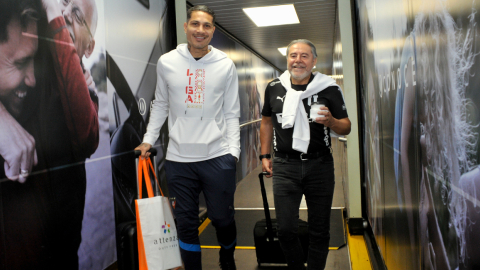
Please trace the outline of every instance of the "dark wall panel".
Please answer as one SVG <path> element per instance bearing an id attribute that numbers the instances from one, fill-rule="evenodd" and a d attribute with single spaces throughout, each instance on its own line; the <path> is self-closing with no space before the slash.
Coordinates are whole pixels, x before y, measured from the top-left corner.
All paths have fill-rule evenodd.
<path id="1" fill-rule="evenodd" d="M 109 105 L 109 128 L 110 132 L 112 173 L 117 235 L 117 250 L 120 250 L 120 229 L 124 223 L 135 221 L 135 206 L 134 201 L 137 197 L 135 158 L 132 150 L 141 143 L 149 120 L 151 104 L 154 98 L 157 79 L 156 69 L 158 60 L 161 55 L 175 49 L 176 45 L 175 4 L 173 0 L 157 1 L 105 0 L 105 11 L 107 66 Z M 168 124 L 164 124 L 160 132 L 160 136 L 153 146 L 157 149 L 156 165 L 160 185 L 164 193 L 168 195 L 164 165 L 168 141 Z M 119 269 L 123 269 L 127 258 L 119 255 L 118 260 Z"/>

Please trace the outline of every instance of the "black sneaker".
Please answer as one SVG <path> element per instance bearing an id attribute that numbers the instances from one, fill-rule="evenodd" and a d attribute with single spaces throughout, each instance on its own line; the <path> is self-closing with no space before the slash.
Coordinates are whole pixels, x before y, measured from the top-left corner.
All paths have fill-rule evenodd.
<path id="1" fill-rule="evenodd" d="M 236 270 L 236 268 L 233 251 L 232 252 L 226 251 L 228 252 L 221 252 L 223 251 L 221 248 L 220 255 L 220 260 L 219 265 L 222 270 Z"/>

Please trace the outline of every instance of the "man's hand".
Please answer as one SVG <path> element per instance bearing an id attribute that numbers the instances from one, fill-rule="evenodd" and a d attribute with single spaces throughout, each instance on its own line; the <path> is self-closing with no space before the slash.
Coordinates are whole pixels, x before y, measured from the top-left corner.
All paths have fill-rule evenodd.
<path id="1" fill-rule="evenodd" d="M 146 152 L 151 149 L 152 145 L 151 145 L 147 143 L 141 143 L 139 146 L 134 149 L 135 150 L 140 150 L 141 152 L 141 157 L 144 158 L 148 157 L 150 156 L 150 152 Z"/>
<path id="2" fill-rule="evenodd" d="M 57 0 L 42 0 L 42 4 L 44 9 L 47 16 L 47 19 L 49 23 L 54 19 L 57 17 L 62 16 L 62 11 L 61 13 L 60 5 Z"/>
<path id="3" fill-rule="evenodd" d="M 321 124 L 322 124 L 327 127 L 331 127 L 334 123 L 336 119 L 332 116 L 328 108 L 329 107 L 321 107 L 321 110 L 317 112 L 319 116 L 316 119 L 315 117 L 315 122 Z M 323 115 L 323 117 L 320 116 Z"/>
<path id="4" fill-rule="evenodd" d="M 273 176 L 272 167 L 272 163 L 271 159 L 263 158 L 262 161 L 262 171 L 267 172 L 268 172 L 268 175 L 265 176 L 268 178 L 269 178 Z"/>
<path id="5" fill-rule="evenodd" d="M 5 161 L 4 166 L 6 177 L 11 180 L 17 180 L 22 183 L 26 181 L 28 174 L 32 171 L 32 167 L 37 164 L 38 160 L 35 148 L 35 140 L 10 114 L 3 105 L 4 104 L 0 103 L 0 154 Z"/>
<path id="6" fill-rule="evenodd" d="M 339 135 L 347 135 L 350 133 L 351 129 L 351 123 L 347 116 L 346 118 L 338 119 L 334 118 L 330 112 L 327 107 L 322 107 L 320 111 L 317 113 L 320 115 L 324 115 L 324 117 L 319 117 L 315 118 L 315 122 L 321 124 L 325 125 L 324 126 L 329 128 Z"/>
<path id="7" fill-rule="evenodd" d="M 98 92 L 94 81 L 92 76 L 91 75 L 90 71 L 87 69 L 85 69 L 84 76 L 86 82 L 89 89 L 93 89 L 98 96 Z"/>

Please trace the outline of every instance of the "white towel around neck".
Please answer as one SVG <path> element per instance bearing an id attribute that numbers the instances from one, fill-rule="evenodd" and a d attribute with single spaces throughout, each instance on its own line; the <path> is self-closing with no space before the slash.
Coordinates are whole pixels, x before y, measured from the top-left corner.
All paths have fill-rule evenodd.
<path id="1" fill-rule="evenodd" d="M 308 148 L 310 141 L 310 132 L 308 116 L 303 105 L 302 100 L 331 86 L 338 86 L 335 80 L 328 76 L 317 72 L 313 72 L 314 78 L 308 85 L 305 91 L 297 91 L 292 89 L 291 86 L 290 74 L 287 69 L 279 78 L 282 85 L 287 91 L 284 101 L 282 115 L 282 128 L 285 129 L 293 127 L 293 137 L 292 148 L 297 151 L 304 153 L 307 153 Z"/>

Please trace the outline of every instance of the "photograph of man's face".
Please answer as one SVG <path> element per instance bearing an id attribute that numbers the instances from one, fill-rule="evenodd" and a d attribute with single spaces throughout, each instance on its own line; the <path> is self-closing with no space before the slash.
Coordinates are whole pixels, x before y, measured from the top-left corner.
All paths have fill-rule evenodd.
<path id="1" fill-rule="evenodd" d="M 97 12 L 94 0 L 61 0 L 60 6 L 69 32 L 80 59 L 85 55 L 88 58 L 92 52 L 95 44 L 94 37 L 97 21 Z"/>
<path id="2" fill-rule="evenodd" d="M 36 82 L 34 75 L 34 56 L 37 50 L 38 43 L 36 22 L 31 21 L 22 30 L 21 21 L 17 18 L 13 18 L 7 26 L 7 32 L 8 36 L 6 41 L 0 41 L 0 102 L 5 106 L 12 116 L 18 117 L 22 110 L 24 100 L 30 88 L 34 87 Z"/>

